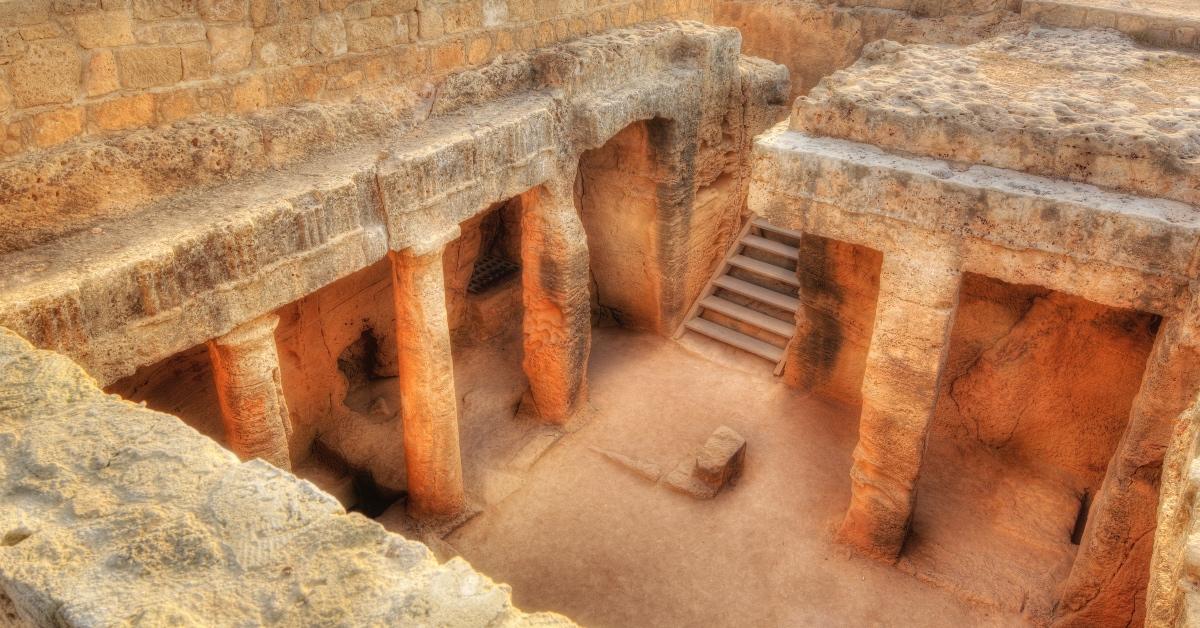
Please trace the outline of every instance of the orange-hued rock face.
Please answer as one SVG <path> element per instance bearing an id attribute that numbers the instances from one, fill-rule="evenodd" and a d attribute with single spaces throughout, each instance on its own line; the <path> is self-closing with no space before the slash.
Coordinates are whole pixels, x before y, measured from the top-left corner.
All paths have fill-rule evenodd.
<path id="1" fill-rule="evenodd" d="M 1010 457 L 1016 463 L 1054 470 L 1077 492 L 1095 493 L 1128 420 L 1131 404 L 1140 384 L 1159 321 L 1152 315 L 1104 307 L 1076 297 L 1040 289 L 1007 284 L 969 274 L 965 281 L 938 403 L 934 432 L 943 437 L 975 440 Z"/>
<path id="2" fill-rule="evenodd" d="M 802 316 L 798 316 L 797 340 L 791 344 L 783 376 L 790 385 L 851 404 L 859 404 L 862 399 L 862 383 L 866 357 L 872 333 L 879 288 L 879 275 L 882 257 L 877 251 L 843 242 L 806 234 L 801 241 L 801 256 L 797 271 L 801 282 L 799 296 L 802 306 Z"/>
<path id="3" fill-rule="evenodd" d="M 576 192 L 584 229 L 587 233 L 593 283 L 593 305 L 597 312 L 613 318 L 621 325 L 639 329 L 658 330 L 662 324 L 662 305 L 658 298 L 663 280 L 660 241 L 662 226 L 659 221 L 659 190 L 663 176 L 656 160 L 665 139 L 668 122 L 658 120 L 650 122 L 638 122 L 623 129 L 601 148 L 584 153 L 580 160 Z"/>

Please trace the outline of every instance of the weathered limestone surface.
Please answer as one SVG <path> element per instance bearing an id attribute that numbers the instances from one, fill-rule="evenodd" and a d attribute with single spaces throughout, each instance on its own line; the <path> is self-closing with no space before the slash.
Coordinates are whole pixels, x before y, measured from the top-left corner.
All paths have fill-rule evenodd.
<path id="1" fill-rule="evenodd" d="M 898 556 L 907 534 L 916 498 L 915 486 L 924 454 L 957 305 L 961 277 L 959 253 L 952 244 L 937 241 L 921 243 L 911 241 L 897 249 L 885 251 L 880 276 L 879 299 L 864 375 L 858 442 L 854 450 L 851 474 L 852 494 L 849 509 L 838 533 L 839 539 L 871 557 L 892 560 Z"/>
<path id="2" fill-rule="evenodd" d="M 241 115 L 269 107 L 378 97 L 381 92 L 397 92 L 382 98 L 420 99 L 430 77 L 436 80 L 453 70 L 484 66 L 499 56 L 657 19 L 703 19 L 709 15 L 712 4 L 699 0 L 677 2 L 622 0 L 595 5 L 574 3 L 547 5 L 525 0 L 507 2 L 424 0 L 304 1 L 252 0 L 166 0 L 110 1 L 6 0 L 0 4 L 0 55 L 7 69 L 0 82 L 0 156 L 23 156 L 73 140 L 201 120 L 206 116 Z"/>
<path id="3" fill-rule="evenodd" d="M 984 164 L 1097 185 L 1137 194 L 1200 204 L 1200 124 L 1200 105 L 1189 88 L 1200 76 L 1200 57 L 1179 52 L 1146 50 L 1118 32 L 1038 29 L 1027 34 L 999 36 L 964 48 L 947 48 L 880 41 L 868 46 L 858 64 L 828 77 L 806 97 L 795 101 L 790 128 L 813 135 L 841 138 L 960 162 Z"/>
<path id="4" fill-rule="evenodd" d="M 0 510 L 0 598 L 7 598 L 20 619 L 40 625 L 378 625 L 414 624 L 463 626 L 572 625 L 564 618 L 550 614 L 526 615 L 512 607 L 507 586 L 494 584 L 458 558 L 440 566 L 425 546 L 385 532 L 381 526 L 357 514 L 347 514 L 334 499 L 288 473 L 256 460 L 244 463 L 176 419 L 103 394 L 82 369 L 63 356 L 36 350 L 9 330 L 0 330 L 0 494 L 6 507 Z"/>
<path id="5" fill-rule="evenodd" d="M 391 253 L 397 332 L 399 382 L 409 509 L 416 516 L 451 516 L 460 512 L 465 504 L 459 436 L 457 396 L 454 385 L 453 364 L 446 307 L 442 247 L 458 233 L 452 234 L 424 245 L 429 248 Z"/>
<path id="6" fill-rule="evenodd" d="M 581 221 L 572 201 L 571 184 L 575 177 L 565 177 L 557 185 L 540 187 L 522 196 L 522 270 L 524 317 L 523 323 L 524 343 L 523 367 L 528 378 L 534 405 L 543 421 L 561 423 L 568 419 L 586 396 L 586 371 L 591 342 L 590 281 L 587 244 Z"/>
<path id="7" fill-rule="evenodd" d="M 973 14 L 1015 9 L 1019 4 L 1019 0 L 818 0 L 819 2 L 844 7 L 865 7 L 901 11 L 923 17 L 940 17 L 948 15 Z"/>
<path id="8" fill-rule="evenodd" d="M 1179 313 L 1186 304 L 1186 286 L 1195 272 L 1200 238 L 1200 218 L 1189 204 L 1111 192 L 1095 187 L 979 165 L 964 168 L 932 158 L 901 156 L 868 145 L 828 138 L 815 138 L 779 126 L 756 141 L 750 208 L 776 224 L 886 252 L 895 233 L 910 230 L 960 239 L 964 270 L 1018 284 L 1037 285 L 1077 295 L 1109 306 L 1165 314 Z"/>
<path id="9" fill-rule="evenodd" d="M 1021 15 L 1046 26 L 1078 28 L 1110 28 L 1118 30 L 1148 44 L 1161 47 L 1200 48 L 1200 6 L 1190 0 L 1024 0 L 1020 7 Z"/>
<path id="10" fill-rule="evenodd" d="M 289 441 L 291 422 L 283 392 L 274 333 L 279 317 L 270 315 L 245 324 L 208 344 L 225 431 L 225 437 L 231 449 L 243 459 L 260 458 L 286 470 L 290 469 Z"/>
<path id="11" fill-rule="evenodd" d="M 212 188 L 199 188 L 142 206 L 137 199 L 88 231 L 1 255 L 0 320 L 41 346 L 68 353 L 104 383 L 226 333 L 241 323 L 259 317 L 419 241 L 426 233 L 467 220 L 491 206 L 542 184 L 633 121 L 660 117 L 673 120 L 679 133 L 678 154 L 689 157 L 676 177 L 681 200 L 668 206 L 678 213 L 689 209 L 688 194 L 721 171 L 696 176 L 698 156 L 722 150 L 722 127 L 734 97 L 755 89 L 745 102 L 764 103 L 757 93 L 781 93 L 782 73 L 740 67 L 737 32 L 694 24 L 658 24 L 584 39 L 534 53 L 518 55 L 446 78 L 433 102 L 426 102 L 416 129 L 386 115 L 382 121 L 400 123 L 395 133 L 334 126 L 331 132 L 319 107 L 300 117 L 331 133 L 356 139 L 352 147 L 304 158 Z M 190 142 L 183 136 L 146 130 L 159 152 L 191 156 Z M 670 244 L 664 264 L 697 265 L 683 244 Z M 46 179 L 34 193 L 53 196 L 55 189 L 87 189 L 86 185 Z M 686 232 L 687 216 L 670 216 L 674 237 Z M 684 310 L 684 287 L 668 299 Z M 736 136 L 748 143 L 752 129 L 738 127 Z M 236 159 L 236 155 L 217 150 L 213 158 Z M 763 117 L 742 114 L 746 125 Z M 320 135 L 311 137 L 313 147 L 328 139 Z"/>
<path id="12" fill-rule="evenodd" d="M 1004 33 L 1019 33 L 1029 30 L 1031 22 L 1006 9 L 976 11 L 1005 4 L 993 0 L 933 1 L 917 0 L 787 0 L 772 2 L 756 0 L 718 0 L 713 8 L 714 23 L 738 28 L 743 35 L 743 53 L 773 60 L 786 66 L 791 76 L 791 100 L 808 92 L 823 78 L 856 62 L 867 44 L 882 39 L 905 43 L 965 45 Z M 917 13 L 894 9 L 906 6 Z"/>
<path id="13" fill-rule="evenodd" d="M 1146 601 L 1146 626 L 1200 626 L 1200 554 L 1195 541 L 1200 517 L 1200 467 L 1197 460 L 1200 449 L 1200 405 L 1194 404 L 1179 417 L 1163 464 L 1148 591 Z"/>
<path id="14" fill-rule="evenodd" d="M 1145 616 L 1145 575 L 1150 566 L 1159 499 L 1160 477 L 1166 451 L 1181 418 L 1195 402 L 1200 385 L 1200 331 L 1196 326 L 1196 310 L 1193 305 L 1185 314 L 1166 321 L 1159 333 L 1147 365 L 1141 388 L 1134 400 L 1126 430 L 1108 467 L 1106 477 L 1093 506 L 1093 513 L 1070 575 L 1063 586 L 1059 621 L 1065 625 L 1088 626 L 1128 611 L 1130 600 L 1134 600 L 1132 623 L 1140 623 Z"/>

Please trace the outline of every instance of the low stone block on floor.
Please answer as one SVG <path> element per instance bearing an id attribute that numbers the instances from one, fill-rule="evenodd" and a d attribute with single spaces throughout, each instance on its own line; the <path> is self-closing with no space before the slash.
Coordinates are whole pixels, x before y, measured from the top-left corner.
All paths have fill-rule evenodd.
<path id="1" fill-rule="evenodd" d="M 726 487 L 735 484 L 743 468 L 746 449 L 746 441 L 740 434 L 728 427 L 722 425 L 709 437 L 703 446 L 677 466 L 665 479 L 666 484 L 673 489 L 699 499 L 711 499 Z"/>

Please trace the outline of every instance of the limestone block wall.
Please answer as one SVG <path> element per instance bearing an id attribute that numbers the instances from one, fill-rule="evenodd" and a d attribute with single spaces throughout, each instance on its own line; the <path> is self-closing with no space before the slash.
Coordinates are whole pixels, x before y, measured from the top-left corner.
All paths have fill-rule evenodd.
<path id="1" fill-rule="evenodd" d="M 660 17 L 704 17 L 709 12 L 704 2 L 661 0 L 588 3 L 572 0 L 7 0 L 0 4 L 0 120 L 5 123 L 0 154 L 9 155 L 59 144 L 76 137 L 167 124 L 201 114 L 249 113 L 269 106 L 347 99 L 376 87 L 433 79 L 455 69 L 487 63 L 496 56 Z"/>
<path id="2" fill-rule="evenodd" d="M 1048 26 L 1076 28 L 1105 28 L 1116 29 L 1152 46 L 1196 49 L 1200 48 L 1200 7 L 1187 0 L 1025 0 L 1021 5 L 1021 13 L 1029 19 Z"/>
<path id="3" fill-rule="evenodd" d="M 390 533 L 363 516 L 346 513 L 335 499 L 294 476 L 259 461 L 244 463 L 177 419 L 102 393 L 84 371 L 64 356 L 36 349 L 7 329 L 0 329 L 0 498 L 7 505 L 0 512 L 0 613 L 36 625 L 342 625 L 571 626 L 572 622 L 553 614 L 527 615 L 512 606 L 508 586 L 493 583 L 459 558 L 440 565 L 425 546 Z"/>

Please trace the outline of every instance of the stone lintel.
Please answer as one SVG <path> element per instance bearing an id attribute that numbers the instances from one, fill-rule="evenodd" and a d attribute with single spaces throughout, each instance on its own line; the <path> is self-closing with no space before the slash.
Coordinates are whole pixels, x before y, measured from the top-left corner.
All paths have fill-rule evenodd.
<path id="1" fill-rule="evenodd" d="M 1112 306 L 1168 315 L 1178 314 L 1186 304 L 1185 285 L 1197 269 L 1200 252 L 1200 217 L 1191 206 L 1174 201 L 1112 192 L 1085 184 L 1060 181 L 986 166 L 955 167 L 947 161 L 889 153 L 875 147 L 844 140 L 808 136 L 779 125 L 756 141 L 749 205 L 752 210 L 773 223 L 878 250 L 888 250 L 892 239 L 907 232 L 960 239 L 964 270 L 1016 283 L 1039 285 Z M 813 185 L 797 186 L 796 181 L 812 181 Z"/>
<path id="2" fill-rule="evenodd" d="M 432 625 L 574 626 L 554 614 L 526 615 L 513 606 L 508 587 L 495 583 L 459 558 L 441 565 L 425 545 L 390 533 L 369 518 L 346 512 L 336 499 L 292 474 L 255 459 L 246 463 L 178 419 L 105 394 L 81 368 L 65 356 L 36 349 L 13 332 L 0 327 L 0 420 L 6 436 L 0 440 L 0 458 L 6 466 L 0 477 L 0 495 L 24 494 L 27 498 L 6 501 L 0 515 L 6 545 L 0 553 L 0 596 L 21 625 L 280 625 L 305 626 L 334 623 L 359 626 L 393 624 L 402 617 L 418 617 Z M 296 604 L 296 591 L 305 591 L 305 603 Z"/>

